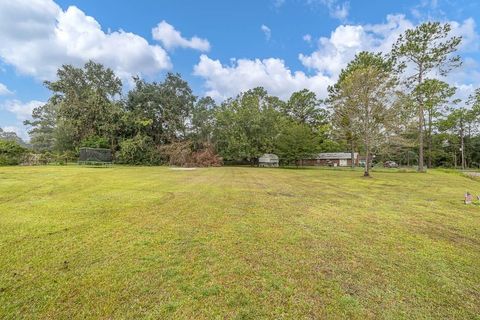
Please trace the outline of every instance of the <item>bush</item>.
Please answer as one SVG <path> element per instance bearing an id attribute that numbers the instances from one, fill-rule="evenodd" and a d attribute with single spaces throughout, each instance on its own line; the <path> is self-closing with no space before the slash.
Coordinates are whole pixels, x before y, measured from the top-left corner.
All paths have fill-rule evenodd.
<path id="1" fill-rule="evenodd" d="M 54 161 L 55 157 L 52 153 L 47 151 L 47 152 L 41 154 L 38 160 L 39 164 L 46 165 Z"/>
<path id="2" fill-rule="evenodd" d="M 40 160 L 41 154 L 35 153 L 28 153 L 26 154 L 25 154 L 22 160 L 22 164 L 25 165 L 31 166 L 35 165 L 39 165 L 40 163 L 39 158 Z"/>
<path id="3" fill-rule="evenodd" d="M 170 144 L 159 147 L 160 154 L 162 154 L 164 159 L 168 164 L 172 165 L 185 167 L 187 166 L 191 166 L 192 158 L 192 145 L 190 141 L 184 141 L 182 142 L 174 142 Z"/>
<path id="4" fill-rule="evenodd" d="M 60 165 L 66 165 L 70 162 L 75 160 L 76 158 L 76 156 L 74 152 L 72 151 L 65 151 L 65 152 L 58 154 L 55 155 L 55 162 Z"/>
<path id="5" fill-rule="evenodd" d="M 72 151 L 66 151 L 64 152 L 58 156 L 59 160 L 67 164 L 70 162 L 74 162 L 78 159 L 78 155 L 76 152 Z"/>
<path id="6" fill-rule="evenodd" d="M 160 152 L 168 164 L 183 167 L 199 167 L 218 166 L 222 165 L 222 159 L 215 153 L 214 148 L 210 145 L 203 146 L 197 150 L 193 150 L 193 146 L 191 141 L 184 141 L 180 142 L 175 142 L 168 145 L 165 145 L 159 148 Z"/>
<path id="7" fill-rule="evenodd" d="M 24 147 L 21 146 L 18 142 L 10 140 L 0 140 L 0 165 L 17 165 L 21 163 L 23 158 L 27 151 Z"/>
<path id="8" fill-rule="evenodd" d="M 138 135 L 131 139 L 126 139 L 120 143 L 120 150 L 117 155 L 117 162 L 126 164 L 139 165 L 153 165 L 161 163 L 161 159 L 159 154 L 151 138 L 147 136 Z"/>
<path id="9" fill-rule="evenodd" d="M 191 141 L 174 142 L 167 145 L 155 146 L 152 139 L 147 136 L 136 135 L 136 137 L 122 141 L 120 144 L 120 150 L 117 154 L 117 163 L 137 165 L 158 165 L 164 163 L 177 166 L 186 167 L 197 167 L 218 166 L 222 165 L 222 159 L 216 153 L 211 145 L 204 145 L 195 150 Z"/>
<path id="10" fill-rule="evenodd" d="M 211 144 L 204 146 L 203 148 L 193 152 L 193 162 L 195 166 L 202 167 L 216 166 L 220 166 L 224 163 L 223 162 L 222 158 L 217 155 L 219 154 L 216 154 L 215 150 Z"/>

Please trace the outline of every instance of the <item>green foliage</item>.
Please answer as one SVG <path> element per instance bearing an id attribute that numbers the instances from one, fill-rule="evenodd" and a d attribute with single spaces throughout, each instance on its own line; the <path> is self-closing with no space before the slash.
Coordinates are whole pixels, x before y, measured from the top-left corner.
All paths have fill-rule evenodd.
<path id="1" fill-rule="evenodd" d="M 293 123 L 287 122 L 283 127 L 278 138 L 277 137 L 275 152 L 286 164 L 299 164 L 300 160 L 309 158 L 320 151 L 320 145 L 319 136 L 307 125 L 303 123 Z"/>
<path id="2" fill-rule="evenodd" d="M 128 119 L 130 128 L 129 132 L 132 137 L 138 134 L 150 136 L 155 144 L 160 144 L 169 143 L 178 139 L 186 138 L 187 132 L 187 120 L 190 116 L 195 102 L 195 97 L 187 82 L 182 79 L 179 74 L 168 73 L 164 81 L 160 83 L 148 83 L 138 78 L 135 79 L 135 88 L 129 92 L 125 105 L 126 110 L 130 113 Z"/>
<path id="3" fill-rule="evenodd" d="M 210 97 L 205 97 L 198 100 L 198 101 L 194 106 L 192 113 L 192 121 L 191 126 L 192 128 L 191 137 L 195 144 L 210 143 L 213 138 L 213 133 L 215 126 L 215 114 L 217 106 L 214 100 Z"/>
<path id="4" fill-rule="evenodd" d="M 218 109 L 216 113 L 216 119 L 215 138 L 216 148 L 224 159 L 229 160 L 244 160 L 253 161 L 263 154 L 273 152 L 275 145 L 275 140 L 280 132 L 282 115 L 278 109 L 280 104 L 278 99 L 268 95 L 265 89 L 259 87 L 248 91 L 239 95 L 234 99 L 230 99 L 224 102 Z"/>
<path id="5" fill-rule="evenodd" d="M 32 113 L 32 120 L 24 120 L 24 125 L 29 126 L 30 143 L 34 151 L 38 152 L 51 151 L 58 149 L 57 136 L 61 131 L 57 129 L 57 106 L 52 99 L 44 105 L 35 108 Z"/>
<path id="6" fill-rule="evenodd" d="M 425 114 L 424 128 L 427 147 L 427 163 L 428 167 L 432 167 L 435 158 L 440 151 L 434 147 L 440 146 L 438 144 L 434 144 L 433 139 L 433 132 L 439 129 L 439 124 L 447 110 L 446 109 L 448 105 L 454 104 L 458 101 L 451 101 L 457 89 L 442 81 L 435 79 L 426 79 L 414 89 L 413 95 L 421 98 L 424 105 Z"/>
<path id="7" fill-rule="evenodd" d="M 10 132 L 4 131 L 1 127 L 0 130 L 0 140 L 8 140 L 16 142 L 20 145 L 24 147 L 26 147 L 27 146 L 25 142 L 14 132 Z"/>
<path id="8" fill-rule="evenodd" d="M 431 74 L 432 71 L 436 71 L 443 76 L 447 75 L 449 71 L 461 65 L 461 58 L 457 55 L 453 55 L 456 51 L 461 42 L 462 37 L 451 36 L 451 27 L 449 23 L 443 24 L 436 22 L 425 22 L 413 29 L 408 29 L 398 39 L 392 49 L 391 55 L 397 66 L 398 70 L 411 73 L 407 75 L 407 86 L 413 87 L 412 97 L 412 101 L 418 115 L 418 138 L 419 160 L 419 171 L 424 171 L 424 131 L 425 91 L 426 88 L 422 88 L 427 75 Z"/>
<path id="9" fill-rule="evenodd" d="M 337 92 L 331 94 L 330 101 L 334 110 L 334 114 L 337 124 L 343 124 L 344 119 L 349 120 L 345 129 L 353 136 L 358 138 L 365 150 L 366 157 L 369 158 L 371 152 L 380 146 L 388 137 L 396 123 L 397 115 L 395 100 L 395 90 L 396 81 L 389 71 L 384 69 L 379 69 L 377 65 L 373 65 L 355 69 L 339 83 Z M 369 160 L 365 168 L 365 175 L 369 176 Z"/>
<path id="10" fill-rule="evenodd" d="M 345 93 L 345 85 L 354 74 L 358 74 L 363 71 L 368 69 L 381 71 L 384 78 L 387 74 L 392 76 L 393 64 L 392 60 L 384 56 L 380 53 L 375 53 L 363 51 L 355 55 L 354 59 L 342 70 L 336 83 L 328 88 L 329 95 L 326 101 L 332 112 L 332 117 L 333 133 L 338 140 L 343 141 L 348 145 L 348 149 L 352 152 L 358 151 L 362 146 L 361 137 L 358 128 L 358 110 L 354 110 L 354 106 L 350 105 L 355 99 L 348 99 Z M 391 80 L 395 80 L 393 77 Z"/>
<path id="11" fill-rule="evenodd" d="M 411 63 L 415 68 L 411 78 L 420 85 L 423 79 L 417 77 L 428 73 L 430 70 L 437 69 L 441 75 L 445 75 L 452 69 L 461 65 L 461 58 L 457 55 L 452 55 L 458 48 L 462 40 L 462 37 L 451 36 L 451 25 L 447 23 L 443 24 L 439 22 L 425 22 L 412 29 L 406 30 L 404 34 L 400 35 L 397 41 L 393 46 L 391 55 L 398 65 L 402 68 L 406 68 Z"/>
<path id="12" fill-rule="evenodd" d="M 56 155 L 51 152 L 47 151 L 41 154 L 40 155 L 39 159 L 38 159 L 40 164 L 46 165 L 51 163 L 55 161 L 56 157 Z"/>
<path id="13" fill-rule="evenodd" d="M 394 125 L 397 118 L 397 110 L 398 104 L 395 104 L 396 77 L 392 74 L 390 61 L 378 54 L 363 52 L 356 56 L 346 69 L 342 71 L 342 75 L 334 87 L 330 87 L 328 102 L 333 112 L 332 119 L 333 124 L 340 136 L 344 138 L 350 146 L 350 151 L 355 152 L 355 146 L 362 145 L 367 158 L 374 149 L 378 150 L 381 144 L 384 143 L 389 134 L 394 131 Z M 369 174 L 368 164 L 365 168 L 365 175 Z"/>
<path id="14" fill-rule="evenodd" d="M 460 64 L 458 57 L 452 56 L 460 42 L 460 38 L 450 37 L 451 26 L 437 23 L 426 23 L 402 35 L 388 56 L 381 53 L 361 52 L 341 71 L 338 81 L 328 89 L 327 110 L 312 90 L 304 89 L 293 93 L 287 102 L 270 95 L 262 88 L 254 88 L 224 101 L 219 105 L 209 96 L 197 100 L 187 82 L 178 74 L 168 73 L 161 82 L 148 82 L 135 77 L 135 87 L 122 97 L 122 83 L 112 70 L 92 61 L 79 68 L 69 65 L 62 66 L 57 73 L 57 80 L 44 83 L 53 93 L 46 104 L 34 109 L 31 120 L 24 121 L 30 128 L 31 145 L 37 153 L 49 152 L 60 160 L 66 152 L 72 152 L 83 146 L 108 148 L 119 155 L 120 162 L 135 164 L 156 164 L 166 161 L 167 155 L 159 153 L 159 149 L 168 150 L 171 143 L 192 142 L 192 152 L 200 152 L 207 163 L 219 155 L 229 162 L 234 161 L 255 163 L 257 158 L 265 153 L 279 153 L 285 162 L 295 161 L 310 152 L 339 152 L 352 151 L 367 153 L 373 147 L 378 158 L 408 164 L 422 162 L 424 139 L 428 146 L 428 161 L 430 165 L 455 166 L 459 148 L 463 145 L 464 165 L 476 164 L 474 144 L 479 133 L 477 127 L 480 110 L 480 88 L 467 100 L 471 110 L 461 133 L 451 125 L 453 118 L 444 116 L 450 111 L 445 106 L 457 103 L 452 97 L 456 89 L 437 79 L 426 79 L 437 69 L 443 74 Z M 0 131 L 0 136 L 23 143 L 15 134 Z M 377 108 L 381 99 L 393 112 L 378 112 Z M 404 72 L 408 86 L 398 86 L 399 72 Z M 363 95 L 362 88 L 370 87 L 377 94 Z M 362 78 L 359 74 L 368 72 L 379 79 Z M 362 111 L 371 108 L 369 120 Z M 386 96 L 381 90 L 388 89 L 390 96 Z"/>
<path id="15" fill-rule="evenodd" d="M 62 164 L 68 164 L 69 162 L 73 162 L 77 160 L 78 156 L 78 155 L 76 152 L 72 151 L 65 151 L 57 156 L 58 162 Z"/>
<path id="16" fill-rule="evenodd" d="M 126 164 L 137 165 L 141 165 L 158 164 L 161 162 L 160 155 L 153 142 L 151 138 L 147 136 L 138 135 L 132 138 L 125 140 L 120 143 L 120 150 L 117 155 L 117 162 Z"/>
<path id="17" fill-rule="evenodd" d="M 451 99 L 456 93 L 456 88 L 451 86 L 447 83 L 443 81 L 435 79 L 425 79 L 422 83 L 415 87 L 414 92 L 414 96 L 422 97 L 423 101 L 426 111 L 432 112 L 434 116 L 438 116 L 439 110 L 437 109 L 443 107 L 449 103 Z"/>
<path id="18" fill-rule="evenodd" d="M 8 140 L 0 139 L 0 166 L 11 165 L 17 165 L 21 163 L 23 157 L 27 151 L 24 147 L 23 147 L 17 142 L 12 140 Z"/>
<path id="19" fill-rule="evenodd" d="M 119 123 L 122 111 L 120 105 L 113 99 L 121 93 L 121 82 L 111 69 L 89 60 L 82 69 L 69 65 L 63 65 L 57 72 L 57 80 L 44 82 L 53 94 L 49 101 L 50 106 L 38 111 L 38 116 L 34 118 L 35 122 L 30 123 L 34 126 L 33 134 L 37 133 L 49 137 L 51 130 L 51 118 L 56 117 L 56 124 L 63 141 L 68 143 L 64 143 L 57 149 L 72 150 L 79 146 L 87 138 L 91 136 L 98 136 L 109 137 L 111 144 L 115 143 Z M 65 129 L 59 127 L 65 125 Z"/>
<path id="20" fill-rule="evenodd" d="M 282 112 L 289 118 L 295 122 L 307 125 L 315 129 L 326 122 L 327 115 L 325 110 L 320 108 L 321 101 L 317 99 L 315 93 L 307 89 L 305 89 L 293 93 L 287 103 L 283 104 L 280 104 Z"/>
<path id="21" fill-rule="evenodd" d="M 329 92 L 332 93 L 339 89 L 338 85 L 344 81 L 348 76 L 357 70 L 362 70 L 368 67 L 373 67 L 378 70 L 383 70 L 386 72 L 393 72 L 393 59 L 386 57 L 381 53 L 375 53 L 366 51 L 362 51 L 355 55 L 354 59 L 348 63 L 348 65 L 343 69 L 341 71 L 336 85 L 329 87 Z"/>
<path id="22" fill-rule="evenodd" d="M 81 147 L 100 148 L 108 148 L 110 147 L 108 139 L 104 137 L 97 136 L 93 135 L 95 136 L 90 136 L 86 138 L 82 141 L 80 145 Z"/>

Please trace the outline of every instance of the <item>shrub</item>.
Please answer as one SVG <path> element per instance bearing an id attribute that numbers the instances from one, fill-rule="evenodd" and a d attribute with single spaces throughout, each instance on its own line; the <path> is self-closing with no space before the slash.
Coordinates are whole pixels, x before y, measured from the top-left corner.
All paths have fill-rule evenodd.
<path id="1" fill-rule="evenodd" d="M 209 144 L 201 147 L 197 150 L 193 150 L 193 146 L 191 141 L 183 141 L 179 142 L 174 142 L 168 145 L 165 145 L 158 148 L 168 164 L 183 167 L 199 167 L 218 166 L 222 165 L 222 160 L 215 152 L 214 148 Z"/>
<path id="2" fill-rule="evenodd" d="M 217 166 L 221 166 L 223 163 L 222 158 L 217 155 L 219 154 L 216 154 L 215 150 L 212 145 L 208 144 L 208 145 L 203 146 L 203 148 L 193 152 L 193 162 L 195 166 L 202 167 Z"/>
<path id="3" fill-rule="evenodd" d="M 134 138 L 125 140 L 120 143 L 120 150 L 117 155 L 117 161 L 120 163 L 138 165 L 149 165 L 160 164 L 161 160 L 159 155 L 151 138 L 147 136 L 136 135 Z"/>
<path id="4" fill-rule="evenodd" d="M 55 157 L 55 162 L 60 165 L 67 165 L 70 160 L 72 159 L 70 154 L 65 152 L 64 153 L 56 154 Z"/>
<path id="5" fill-rule="evenodd" d="M 25 165 L 33 166 L 34 165 L 39 165 L 40 163 L 39 158 L 40 160 L 41 154 L 35 153 L 28 153 L 26 154 L 25 154 L 22 160 L 22 164 Z"/>
<path id="6" fill-rule="evenodd" d="M 47 152 L 41 154 L 38 160 L 39 164 L 46 165 L 54 161 L 55 157 L 53 154 L 47 151 Z"/>
<path id="7" fill-rule="evenodd" d="M 175 142 L 159 147 L 160 154 L 162 154 L 164 159 L 167 163 L 171 165 L 180 166 L 184 167 L 191 166 L 192 161 L 192 145 L 190 141 L 184 141 L 180 142 Z"/>
<path id="8" fill-rule="evenodd" d="M 24 147 L 21 146 L 18 142 L 10 140 L 0 140 L 0 165 L 17 165 L 21 163 L 23 158 L 27 151 Z"/>
<path id="9" fill-rule="evenodd" d="M 67 164 L 69 162 L 73 162 L 77 160 L 78 159 L 78 155 L 76 152 L 72 151 L 66 151 L 59 155 L 60 160 Z"/>

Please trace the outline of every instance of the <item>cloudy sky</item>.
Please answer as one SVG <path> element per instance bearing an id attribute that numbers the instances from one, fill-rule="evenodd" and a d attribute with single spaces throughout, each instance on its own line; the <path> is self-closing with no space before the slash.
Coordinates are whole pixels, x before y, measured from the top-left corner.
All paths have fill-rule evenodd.
<path id="1" fill-rule="evenodd" d="M 325 97 L 327 86 L 335 81 L 339 72 L 358 51 L 366 50 L 387 52 L 400 33 L 428 19 L 451 23 L 455 34 L 463 37 L 460 53 L 464 61 L 464 66 L 448 76 L 447 81 L 459 87 L 459 97 L 466 97 L 473 88 L 480 86 L 480 46 L 477 23 L 480 18 L 480 3 L 476 0 L 407 0 L 403 1 L 375 0 L 255 0 L 233 1 L 214 0 L 208 1 L 185 0 L 131 1 L 105 0 L 0 0 L 0 127 L 8 131 L 14 131 L 26 139 L 26 129 L 21 123 L 31 115 L 31 110 L 48 99 L 49 93 L 42 84 L 44 80 L 53 80 L 58 66 L 68 63 L 79 66 L 91 59 L 111 67 L 129 89 L 132 76 L 138 75 L 149 80 L 159 80 L 169 71 L 178 72 L 189 81 L 197 96 L 209 95 L 220 100 L 256 86 L 263 86 L 272 94 L 287 98 L 292 92 L 305 88 L 315 91 L 321 97 Z"/>

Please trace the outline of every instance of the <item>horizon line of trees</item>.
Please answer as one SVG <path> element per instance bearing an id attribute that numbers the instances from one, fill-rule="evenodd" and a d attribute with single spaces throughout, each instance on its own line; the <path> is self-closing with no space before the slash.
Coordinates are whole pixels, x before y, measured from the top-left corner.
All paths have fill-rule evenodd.
<path id="1" fill-rule="evenodd" d="M 44 82 L 52 94 L 46 104 L 33 110 L 32 119 L 24 122 L 30 129 L 30 145 L 35 152 L 45 153 L 74 154 L 81 147 L 102 147 L 111 149 L 118 162 L 130 164 L 158 164 L 170 162 L 198 165 L 218 164 L 219 156 L 226 162 L 244 161 L 254 164 L 263 153 L 275 153 L 287 164 L 295 164 L 320 152 L 350 151 L 364 154 L 368 160 L 373 153 L 379 161 L 392 160 L 404 165 L 417 165 L 420 172 L 427 167 L 480 167 L 480 88 L 465 101 L 455 99 L 456 88 L 441 80 L 452 70 L 462 65 L 460 57 L 455 54 L 462 38 L 451 36 L 451 25 L 428 21 L 403 33 L 388 53 L 361 52 L 342 70 L 336 83 L 328 89 L 328 97 L 323 100 L 307 89 L 293 93 L 287 101 L 271 95 L 262 87 L 253 88 L 219 103 L 210 97 L 196 98 L 187 82 L 178 74 L 168 73 L 162 82 L 147 82 L 137 77 L 133 79 L 134 87 L 122 96 L 122 83 L 112 70 L 92 61 L 87 62 L 82 68 L 64 64 L 57 72 L 57 80 Z M 369 175 L 369 161 L 364 174 Z"/>

